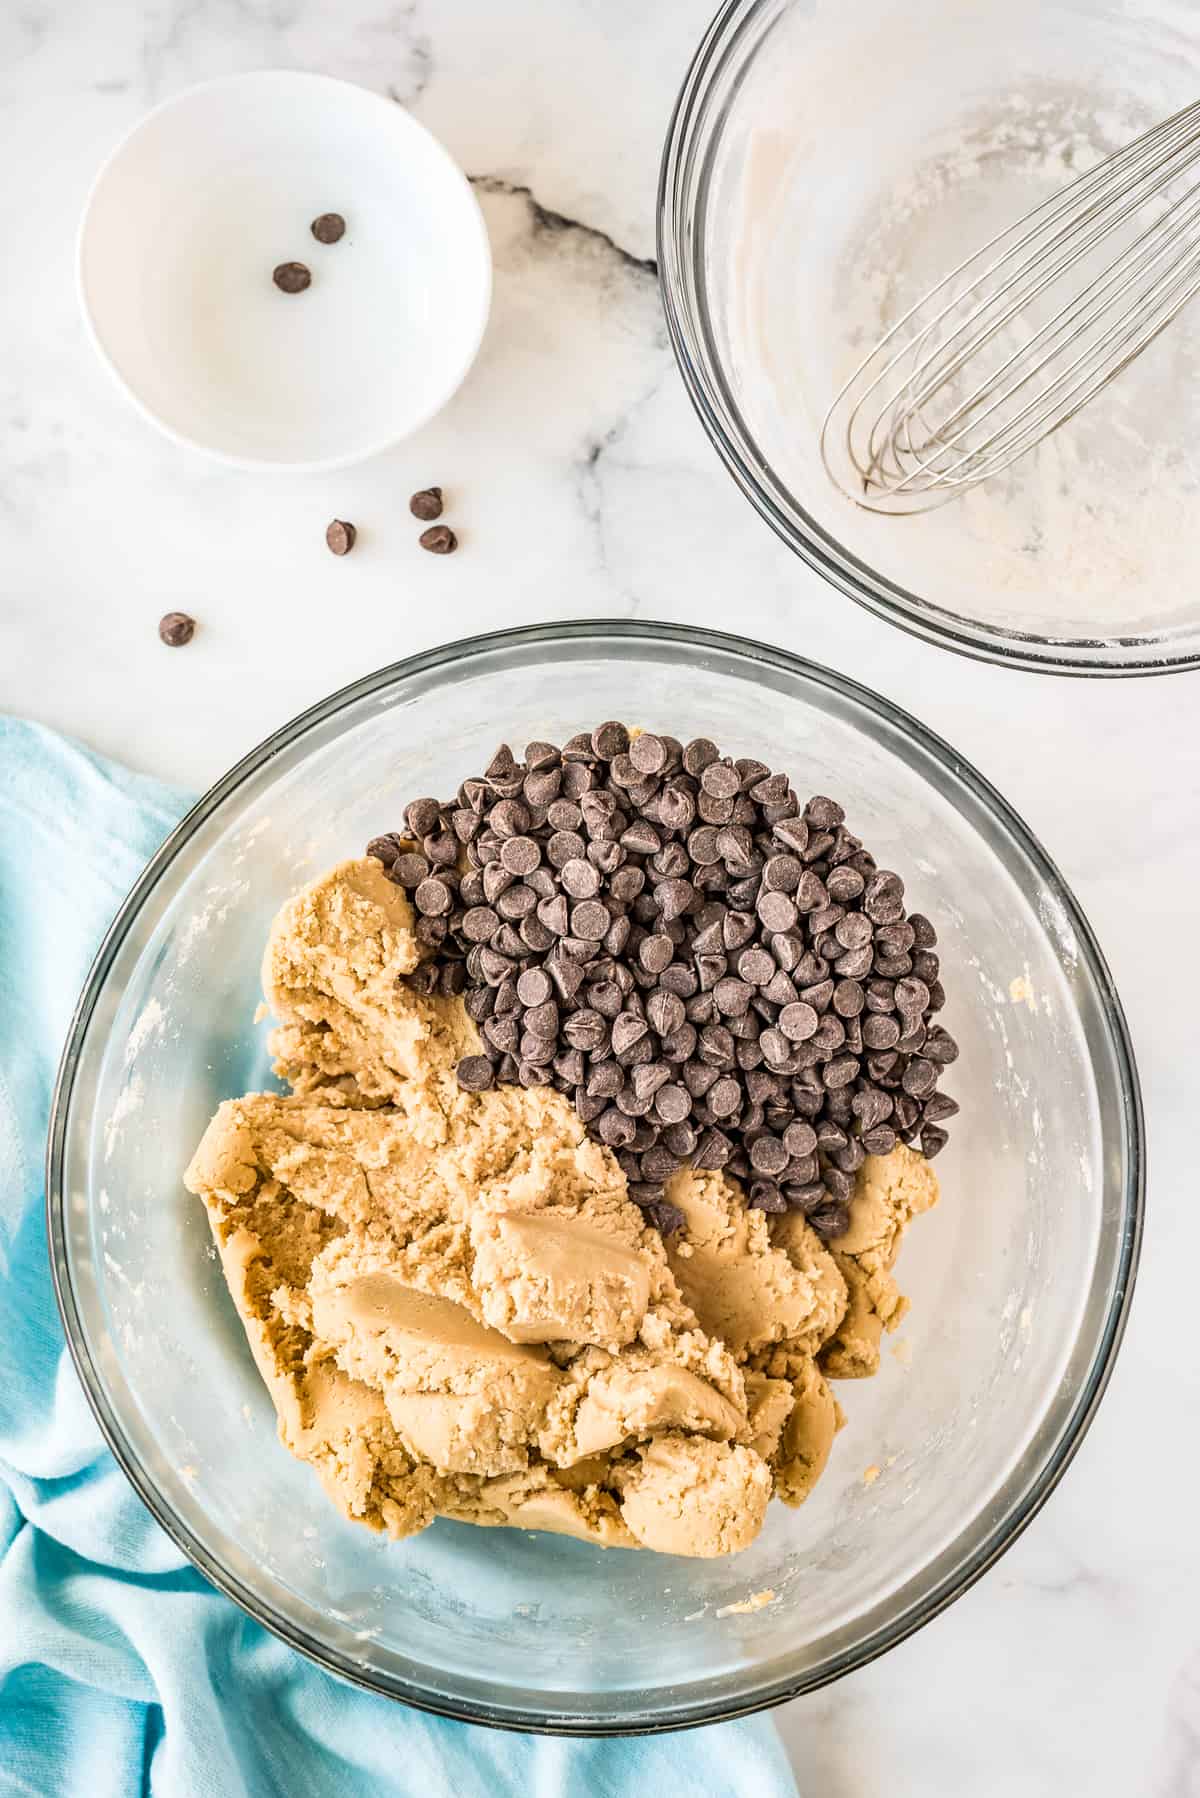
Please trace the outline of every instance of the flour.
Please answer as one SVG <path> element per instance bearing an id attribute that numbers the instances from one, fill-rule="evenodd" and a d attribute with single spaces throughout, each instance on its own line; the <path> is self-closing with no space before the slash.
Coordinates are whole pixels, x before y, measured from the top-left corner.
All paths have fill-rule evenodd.
<path id="1" fill-rule="evenodd" d="M 935 0 L 895 40 L 856 61 L 853 98 L 845 92 L 845 10 L 820 0 L 805 22 L 804 115 L 797 117 L 797 61 L 781 50 L 738 103 L 745 128 L 734 135 L 726 210 L 731 254 L 710 257 L 710 279 L 729 282 L 716 301 L 737 401 L 770 466 L 816 525 L 878 573 L 942 610 L 1018 633 L 1109 641 L 1197 623 L 1197 600 L 1182 573 L 1200 557 L 1200 301 L 1080 415 L 1009 471 L 937 511 L 906 519 L 870 515 L 835 491 L 819 462 L 815 440 L 828 403 L 865 353 L 920 295 L 997 232 L 1193 95 L 1179 92 L 1178 31 L 1122 15 L 1110 41 L 1102 29 L 1084 31 L 1071 7 L 1049 6 L 1023 23 L 1019 2 L 1003 35 L 992 11 L 969 31 L 963 9 Z M 1032 43 L 1042 52 L 1042 64 L 1015 66 Z M 1062 13 L 1061 38 L 1050 22 Z"/>

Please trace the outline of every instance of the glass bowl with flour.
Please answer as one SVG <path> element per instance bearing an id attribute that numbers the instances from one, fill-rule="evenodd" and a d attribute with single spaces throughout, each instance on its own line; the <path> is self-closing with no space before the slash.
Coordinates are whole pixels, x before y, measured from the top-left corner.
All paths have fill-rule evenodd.
<path id="1" fill-rule="evenodd" d="M 828 403 L 866 352 L 923 292 L 1000 229 L 1195 95 L 1200 14 L 1171 0 L 983 0 L 968 8 L 943 0 L 916 7 L 891 0 L 733 0 L 720 12 L 689 70 L 668 138 L 661 181 L 660 250 L 665 303 L 681 368 L 702 420 L 743 491 L 792 548 L 853 598 L 923 637 L 987 659 L 1064 672 L 1103 674 L 1168 671 L 1200 663 L 1200 596 L 1188 574 L 1200 559 L 1200 305 L 1194 306 L 1076 418 L 1004 474 L 937 510 L 904 518 L 873 515 L 838 493 L 821 466 L 817 435 Z"/>

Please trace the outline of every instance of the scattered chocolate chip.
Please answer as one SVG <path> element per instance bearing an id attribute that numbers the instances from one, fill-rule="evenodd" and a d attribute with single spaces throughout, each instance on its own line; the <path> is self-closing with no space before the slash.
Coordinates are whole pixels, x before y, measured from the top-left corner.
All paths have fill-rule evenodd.
<path id="1" fill-rule="evenodd" d="M 355 545 L 357 533 L 355 525 L 348 521 L 335 519 L 326 528 L 325 539 L 328 547 L 333 554 L 340 557 L 349 554 Z"/>
<path id="2" fill-rule="evenodd" d="M 272 278 L 276 286 L 284 293 L 293 294 L 301 292 L 308 288 L 311 283 L 311 273 L 304 264 L 295 261 L 282 263 L 274 268 Z"/>
<path id="3" fill-rule="evenodd" d="M 313 236 L 320 244 L 331 245 L 340 241 L 346 230 L 346 224 L 343 216 L 336 212 L 322 213 L 312 221 L 310 229 Z"/>
<path id="4" fill-rule="evenodd" d="M 457 536 L 450 527 L 443 525 L 435 525 L 421 533 L 419 539 L 420 546 L 431 553 L 441 555 L 452 553 L 457 547 Z"/>
<path id="5" fill-rule="evenodd" d="M 195 620 L 189 615 L 180 611 L 174 611 L 166 614 L 159 620 L 158 633 L 163 643 L 170 647 L 182 647 L 191 641 L 195 632 Z"/>
<path id="6" fill-rule="evenodd" d="M 414 492 L 409 499 L 409 508 L 412 515 L 423 522 L 431 522 L 441 516 L 443 509 L 443 491 L 439 485 Z"/>

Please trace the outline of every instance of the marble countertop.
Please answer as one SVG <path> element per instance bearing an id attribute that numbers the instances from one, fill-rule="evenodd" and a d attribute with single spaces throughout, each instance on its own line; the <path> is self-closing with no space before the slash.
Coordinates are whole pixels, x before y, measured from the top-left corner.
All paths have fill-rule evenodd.
<path id="1" fill-rule="evenodd" d="M 574 616 L 646 617 L 738 628 L 854 674 L 943 732 L 1012 800 L 1051 851 L 1096 927 L 1126 1004 L 1144 1078 L 1151 1161 L 1148 1237 L 1127 1342 L 1095 1425 L 1052 1501 L 1000 1564 L 951 1610 L 879 1663 L 777 1713 L 802 1792 L 826 1798 L 1000 1798 L 1200 1794 L 1200 1572 L 1195 1523 L 1200 1392 L 1193 1320 L 1195 1175 L 1186 1132 L 1197 1094 L 1189 1043 L 1200 1003 L 1196 966 L 1200 676 L 1114 684 L 1058 681 L 979 666 L 916 643 L 839 598 L 777 542 L 737 494 L 691 414 L 666 339 L 651 259 L 657 156 L 675 91 L 710 0 L 489 5 L 478 0 L 113 0 L 28 0 L 0 9 L 0 129 L 10 178 L 0 188 L 3 368 L 0 398 L 0 708 L 32 714 L 150 772 L 199 789 L 287 717 L 355 676 L 420 648 L 489 627 Z M 478 183 L 497 260 L 494 314 L 479 365 L 450 409 L 408 444 L 358 469 L 319 477 L 245 476 L 175 448 L 134 415 L 95 361 L 76 314 L 72 267 L 75 224 L 97 162 L 146 107 L 194 80 L 267 65 L 319 69 L 386 89 L 428 124 Z M 402 504 L 411 488 L 452 481 L 461 553 L 444 561 L 421 553 Z M 330 516 L 379 521 L 346 564 L 326 555 L 319 536 Z M 185 653 L 164 652 L 154 630 L 162 611 L 191 611 L 201 628 Z"/>

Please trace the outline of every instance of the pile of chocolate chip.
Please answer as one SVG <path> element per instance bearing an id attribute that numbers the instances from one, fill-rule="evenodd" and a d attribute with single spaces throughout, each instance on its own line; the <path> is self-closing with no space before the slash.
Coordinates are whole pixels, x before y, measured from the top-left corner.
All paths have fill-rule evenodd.
<path id="1" fill-rule="evenodd" d="M 832 799 L 814 796 L 802 808 L 786 777 L 749 758 L 733 761 L 704 738 L 687 744 L 608 721 L 563 746 L 531 742 L 521 763 L 503 746 L 482 777 L 465 780 L 454 803 L 419 798 L 406 808 L 404 831 L 374 839 L 367 848 L 414 900 L 417 937 L 432 954 L 412 979 L 422 990 L 462 995 L 485 1045 L 458 1065 L 459 1083 L 476 1092 L 498 1084 L 551 1085 L 569 1096 L 591 1134 L 616 1154 L 635 1200 L 665 1235 L 683 1221 L 663 1193 L 666 1180 L 684 1166 L 725 1171 L 745 1184 L 750 1205 L 770 1213 L 799 1210 L 827 1240 L 845 1232 L 854 1175 L 867 1154 L 885 1155 L 901 1140 L 932 1158 L 947 1141 L 942 1125 L 959 1107 L 935 1087 L 958 1047 L 934 1016 L 945 1004 L 933 929 L 926 917 L 905 912 L 900 876 L 878 868 Z"/>

